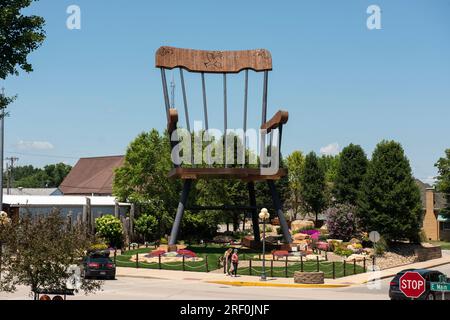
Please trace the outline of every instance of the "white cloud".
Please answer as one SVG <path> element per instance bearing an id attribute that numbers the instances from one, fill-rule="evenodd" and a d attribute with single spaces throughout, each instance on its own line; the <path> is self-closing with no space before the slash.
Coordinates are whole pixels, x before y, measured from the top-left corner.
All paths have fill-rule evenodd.
<path id="1" fill-rule="evenodd" d="M 320 153 L 323 155 L 336 155 L 338 154 L 340 150 L 339 149 L 339 145 L 336 141 L 336 143 L 332 143 L 326 146 L 320 148 Z"/>
<path id="2" fill-rule="evenodd" d="M 28 141 L 20 140 L 16 145 L 17 148 L 23 150 L 49 150 L 54 149 L 54 145 L 47 141 Z"/>
<path id="3" fill-rule="evenodd" d="M 432 176 L 430 176 L 426 177 L 424 180 L 423 178 L 423 182 L 427 183 L 431 185 L 435 185 L 434 184 L 436 181 L 436 177 Z"/>

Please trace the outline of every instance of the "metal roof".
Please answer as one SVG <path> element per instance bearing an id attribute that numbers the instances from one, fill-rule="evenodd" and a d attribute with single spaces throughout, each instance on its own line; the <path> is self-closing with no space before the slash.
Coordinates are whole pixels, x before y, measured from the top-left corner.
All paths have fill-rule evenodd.
<path id="1" fill-rule="evenodd" d="M 25 206 L 82 206 L 86 204 L 86 200 L 88 197 L 91 201 L 91 206 L 114 206 L 117 198 L 110 196 L 40 196 L 18 195 L 3 195 L 3 203 L 18 207 Z M 126 206 L 131 205 L 128 203 L 119 203 L 120 206 Z"/>
<path id="2" fill-rule="evenodd" d="M 92 194 L 111 195 L 115 168 L 122 166 L 124 161 L 124 156 L 104 156 L 106 157 L 81 158 L 72 169 L 63 181 L 59 187 L 63 194 L 68 195 L 88 195 Z"/>
<path id="3" fill-rule="evenodd" d="M 18 187 L 20 188 L 10 188 L 9 191 L 9 195 L 38 195 L 45 196 L 56 195 L 60 195 L 62 194 L 59 188 L 22 188 Z M 3 188 L 3 194 L 7 195 L 7 188 Z"/>

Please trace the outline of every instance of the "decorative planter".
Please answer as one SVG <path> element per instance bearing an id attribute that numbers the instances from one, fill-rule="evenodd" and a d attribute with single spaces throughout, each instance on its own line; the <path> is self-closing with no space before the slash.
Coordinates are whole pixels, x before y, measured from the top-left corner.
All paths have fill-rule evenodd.
<path id="1" fill-rule="evenodd" d="M 304 284 L 324 284 L 324 272 L 320 271 L 321 272 L 301 272 L 299 271 L 294 273 L 294 281 L 295 283 Z"/>

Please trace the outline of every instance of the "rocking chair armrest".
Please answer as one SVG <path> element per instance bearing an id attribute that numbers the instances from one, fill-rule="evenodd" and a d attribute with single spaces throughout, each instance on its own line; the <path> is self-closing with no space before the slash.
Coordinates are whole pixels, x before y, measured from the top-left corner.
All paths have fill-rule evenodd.
<path id="1" fill-rule="evenodd" d="M 275 129 L 287 123 L 289 118 L 289 113 L 286 111 L 280 110 L 268 121 L 264 123 L 261 127 L 261 129 L 265 129 L 268 133 L 274 129 Z"/>
<path id="2" fill-rule="evenodd" d="M 177 127 L 178 119 L 178 112 L 176 109 L 172 108 L 170 109 L 169 110 L 169 116 L 168 120 L 167 129 L 170 136 L 174 130 L 175 131 Z"/>

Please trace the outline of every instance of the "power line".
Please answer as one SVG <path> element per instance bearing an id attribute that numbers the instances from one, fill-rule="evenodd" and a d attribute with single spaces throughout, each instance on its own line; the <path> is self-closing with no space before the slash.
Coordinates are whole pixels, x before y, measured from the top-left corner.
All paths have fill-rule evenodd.
<path id="1" fill-rule="evenodd" d="M 50 158 L 57 158 L 74 159 L 80 159 L 80 157 L 68 156 L 56 155 L 44 154 L 26 153 L 20 152 L 16 152 L 6 151 L 6 153 L 11 154 L 21 155 L 26 156 L 43 157 Z"/>

